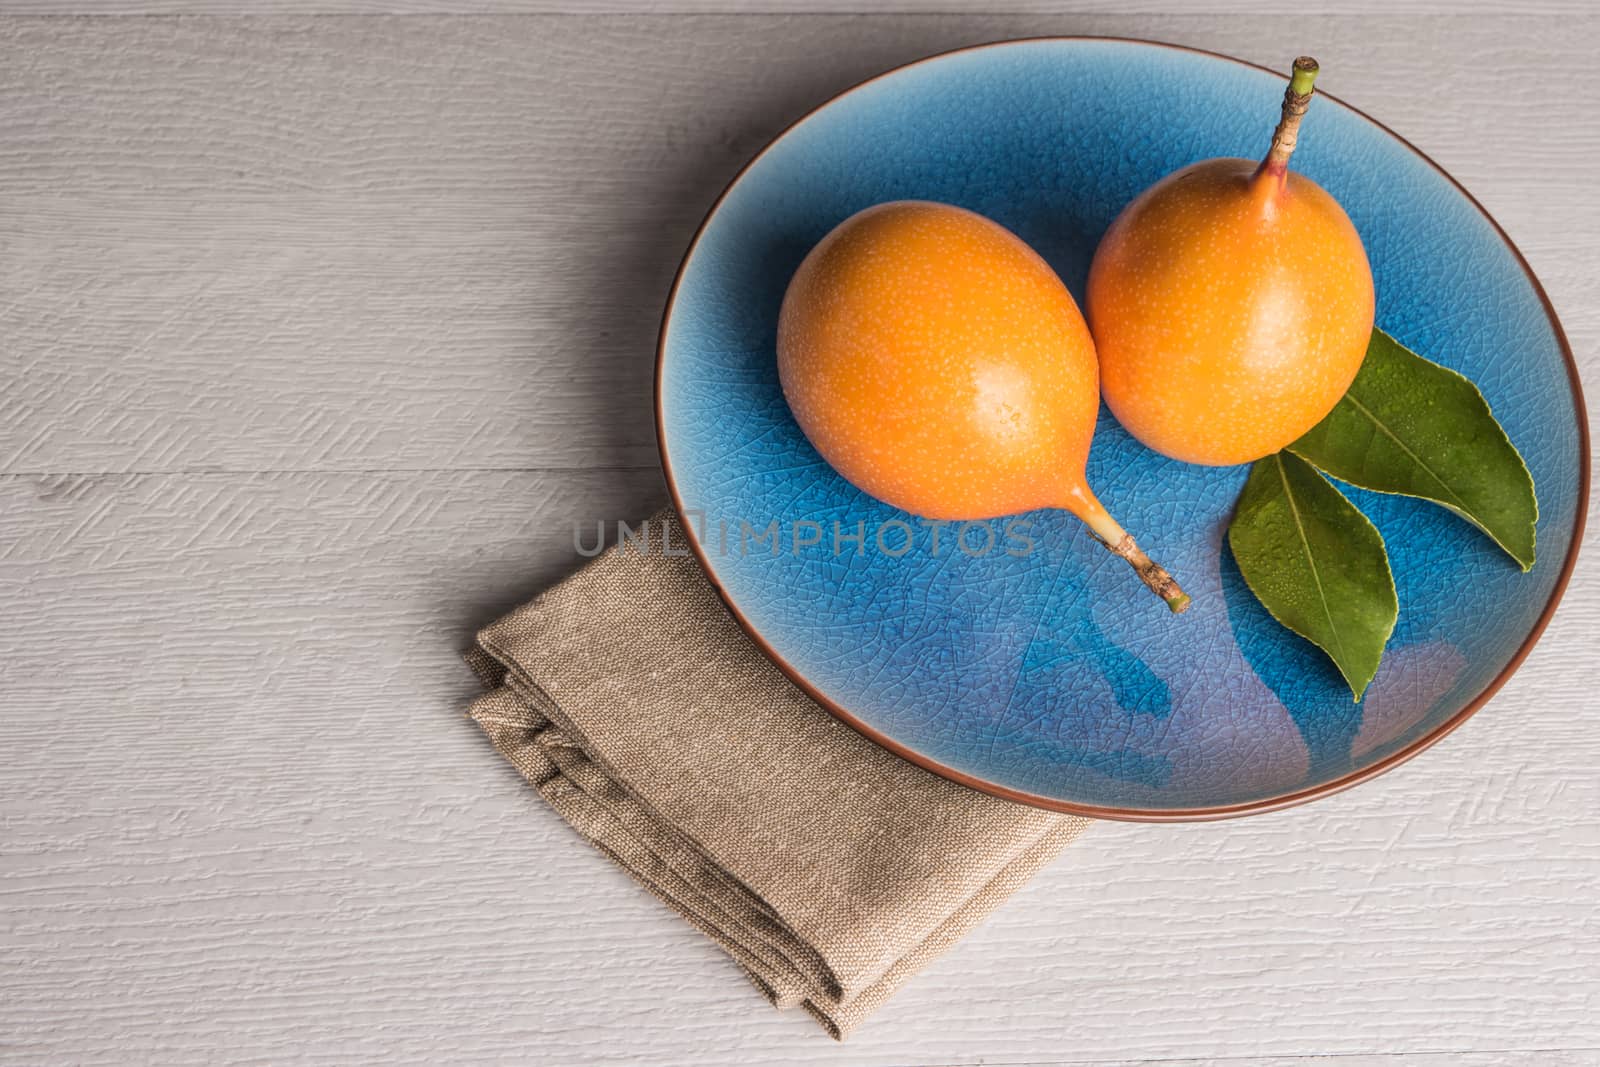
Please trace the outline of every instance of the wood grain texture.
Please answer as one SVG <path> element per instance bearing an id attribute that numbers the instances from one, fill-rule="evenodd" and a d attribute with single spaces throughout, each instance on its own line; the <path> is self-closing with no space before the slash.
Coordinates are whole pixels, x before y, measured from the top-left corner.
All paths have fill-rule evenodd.
<path id="1" fill-rule="evenodd" d="M 699 215 L 747 155 L 803 109 L 876 70 L 946 47 L 1021 34 L 1094 32 L 1175 39 L 1273 64 L 1311 42 L 1340 93 L 1414 139 L 1472 189 L 1522 245 L 1562 313 L 1593 397 L 1600 393 L 1600 228 L 1591 197 L 1600 139 L 1584 98 L 1550 93 L 1550 69 L 1585 69 L 1600 25 L 1593 17 L 1398 16 L 1128 16 L 0 19 L 0 1062 L 53 1063 L 1199 1064 L 1369 1067 L 1600 1063 L 1600 735 L 1595 729 L 1600 573 L 1585 565 L 1545 641 L 1490 706 L 1442 746 L 1383 779 L 1302 809 L 1220 825 L 1099 827 L 841 1048 L 803 1018 L 773 1014 L 718 952 L 565 830 L 459 714 L 473 684 L 455 659 L 472 629 L 575 566 L 571 522 L 642 515 L 663 500 L 649 422 L 649 371 L 661 298 Z"/>
<path id="2" fill-rule="evenodd" d="M 560 14 L 564 15 L 663 14 L 820 15 L 869 14 L 919 15 L 972 13 L 978 6 L 971 0 L 253 0 L 0 0 L 0 15 L 159 15 L 182 14 L 236 15 L 373 14 Z M 985 10 L 991 15 L 1116 15 L 1121 17 L 1178 13 L 1194 17 L 1281 15 L 1285 9 L 1278 0 L 1200 0 L 1187 4 L 1166 0 L 1001 0 Z M 1414 17 L 1505 16 L 1507 7 L 1503 0 L 1322 0 L 1310 9 L 1321 15 L 1357 18 L 1403 14 Z M 1516 7 L 1523 16 L 1576 16 L 1591 13 L 1589 0 L 1522 0 Z"/>

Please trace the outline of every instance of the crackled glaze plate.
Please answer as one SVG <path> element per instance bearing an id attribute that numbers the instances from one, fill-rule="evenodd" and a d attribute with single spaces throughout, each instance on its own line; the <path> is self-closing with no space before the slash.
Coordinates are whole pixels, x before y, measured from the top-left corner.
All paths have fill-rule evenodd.
<path id="1" fill-rule="evenodd" d="M 1091 816 L 1139 819 L 1204 818 L 1262 811 L 1333 792 L 1400 762 L 1460 724 L 1506 680 L 1547 623 L 1573 564 L 1588 492 L 1586 425 L 1570 352 L 1542 290 L 1504 234 L 1462 188 L 1408 144 L 1358 111 L 1320 93 L 1307 118 L 1293 164 L 1339 198 L 1361 233 L 1375 270 L 1379 324 L 1413 348 L 1478 383 L 1534 474 L 1540 503 L 1537 566 L 1526 575 L 1477 531 L 1437 506 L 1348 489 L 1388 541 L 1401 612 L 1379 674 L 1358 705 L 1323 652 L 1282 629 L 1249 594 L 1224 543 L 1224 530 L 1247 469 L 1186 466 L 1144 449 L 1103 411 L 1087 473 L 1100 498 L 1195 598 L 1188 614 L 1171 616 L 1070 516 L 1045 511 L 1020 517 L 1021 527 L 943 528 L 937 553 L 929 525 L 859 493 L 823 463 L 796 426 L 782 398 L 775 365 L 775 322 L 787 281 L 807 251 L 838 222 L 867 205 L 903 197 L 953 202 L 1000 221 L 1042 253 L 1078 297 L 1098 238 L 1123 205 L 1157 178 L 1200 158 L 1262 154 L 1283 92 L 1283 76 L 1225 57 L 1153 43 L 1105 39 L 1039 39 L 984 46 L 930 58 L 868 81 L 806 116 L 758 155 L 716 203 L 684 260 L 663 324 L 657 372 L 658 431 L 670 488 L 712 582 L 759 646 L 818 702 L 868 736 L 934 771 L 1002 796 Z"/>

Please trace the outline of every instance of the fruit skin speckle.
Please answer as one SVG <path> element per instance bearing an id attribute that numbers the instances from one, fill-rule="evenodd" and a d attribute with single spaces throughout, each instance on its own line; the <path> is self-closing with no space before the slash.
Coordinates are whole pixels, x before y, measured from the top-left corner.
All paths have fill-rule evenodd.
<path id="1" fill-rule="evenodd" d="M 901 201 L 871 207 L 842 222 L 807 256 L 791 282 L 781 309 L 777 359 L 784 393 L 801 427 L 822 456 L 850 482 L 889 504 L 931 519 L 976 520 L 1048 506 L 1104 513 L 1082 482 L 1100 394 L 1093 339 L 1072 296 L 1041 257 L 1002 226 L 965 209 L 931 202 Z"/>
<path id="2" fill-rule="evenodd" d="M 1104 399 L 1123 426 L 1144 444 L 1171 457 L 1198 464 L 1227 465 L 1249 462 L 1282 449 L 1320 421 L 1344 394 L 1359 368 L 1371 334 L 1375 308 L 1371 270 L 1358 233 L 1338 203 L 1316 183 L 1294 172 L 1278 173 L 1245 159 L 1212 159 L 1178 171 L 1149 188 L 1124 210 L 1103 237 L 1091 267 L 1085 303 L 1099 353 Z"/>

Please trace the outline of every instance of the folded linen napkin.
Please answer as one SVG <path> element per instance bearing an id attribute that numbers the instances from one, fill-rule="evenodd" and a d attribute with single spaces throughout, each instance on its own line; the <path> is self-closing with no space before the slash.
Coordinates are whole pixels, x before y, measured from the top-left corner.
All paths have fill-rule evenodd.
<path id="1" fill-rule="evenodd" d="M 1006 802 L 947 781 L 888 752 L 835 719 L 792 684 L 756 647 L 718 600 L 669 513 L 650 519 L 651 547 L 620 546 L 480 632 L 468 658 L 490 689 L 468 712 L 496 746 L 574 828 L 729 953 L 778 1007 L 802 1005 L 837 1039 L 847 1034 L 921 968 L 967 933 L 1086 827 L 1089 821 Z"/>

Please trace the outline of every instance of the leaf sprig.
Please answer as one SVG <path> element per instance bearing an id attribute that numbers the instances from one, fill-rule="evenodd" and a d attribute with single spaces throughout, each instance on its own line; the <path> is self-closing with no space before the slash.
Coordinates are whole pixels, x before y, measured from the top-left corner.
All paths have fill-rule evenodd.
<path id="1" fill-rule="evenodd" d="M 1526 571 L 1534 565 L 1537 500 L 1532 476 L 1478 389 L 1465 377 L 1416 354 L 1382 331 L 1375 329 L 1361 368 L 1346 395 L 1319 424 L 1283 451 L 1254 463 L 1229 527 L 1229 544 L 1248 587 L 1278 622 L 1327 651 L 1359 702 L 1375 674 L 1399 613 L 1386 547 L 1378 530 L 1321 472 L 1361 488 L 1416 497 L 1442 505 L 1482 530 Z"/>

